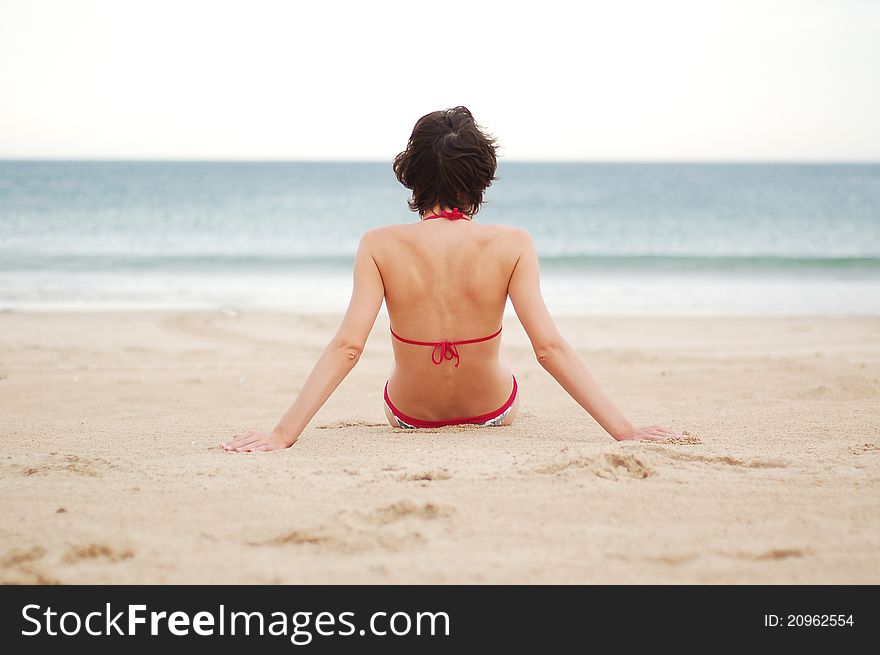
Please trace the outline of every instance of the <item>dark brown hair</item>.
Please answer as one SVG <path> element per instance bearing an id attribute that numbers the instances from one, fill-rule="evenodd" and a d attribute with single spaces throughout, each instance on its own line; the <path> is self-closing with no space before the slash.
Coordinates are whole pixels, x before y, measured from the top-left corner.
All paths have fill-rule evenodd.
<path id="1" fill-rule="evenodd" d="M 412 211 L 423 213 L 439 203 L 442 209 L 458 208 L 468 214 L 476 214 L 483 201 L 483 193 L 496 177 L 496 141 L 476 124 L 470 111 L 464 105 L 430 113 L 420 118 L 415 125 L 405 150 L 394 158 L 393 171 L 402 185 L 413 192 L 408 204 Z"/>

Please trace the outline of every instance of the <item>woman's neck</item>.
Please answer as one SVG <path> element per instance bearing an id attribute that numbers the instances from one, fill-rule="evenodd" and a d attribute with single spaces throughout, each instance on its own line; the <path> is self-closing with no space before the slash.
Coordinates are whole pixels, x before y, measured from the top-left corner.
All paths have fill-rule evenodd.
<path id="1" fill-rule="evenodd" d="M 444 209 L 439 203 L 431 209 L 427 210 L 420 214 L 420 219 L 425 217 L 440 214 L 438 213 Z"/>
<path id="2" fill-rule="evenodd" d="M 452 207 L 445 207 L 438 203 L 432 208 L 420 214 L 420 219 L 423 219 L 428 216 L 432 216 L 439 215 L 443 210 L 451 212 L 456 208 Z M 469 217 L 470 214 L 459 208 L 460 211 Z"/>

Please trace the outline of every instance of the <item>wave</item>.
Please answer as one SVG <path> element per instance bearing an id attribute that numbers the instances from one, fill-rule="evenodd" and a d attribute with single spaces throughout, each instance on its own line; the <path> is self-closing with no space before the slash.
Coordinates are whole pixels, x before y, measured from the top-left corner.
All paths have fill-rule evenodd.
<path id="1" fill-rule="evenodd" d="M 0 271 L 40 272 L 74 271 L 165 272 L 185 271 L 200 272 L 231 271 L 265 272 L 347 270 L 353 265 L 353 255 L 323 255 L 195 254 L 47 254 L 0 253 Z M 835 256 L 831 257 L 766 255 L 677 255 L 639 254 L 610 255 L 606 254 L 581 254 L 577 255 L 540 255 L 540 265 L 546 271 L 573 272 L 630 271 L 634 272 L 741 271 L 849 271 L 880 272 L 880 256 Z"/>
<path id="2" fill-rule="evenodd" d="M 591 270 L 603 269 L 648 271 L 655 270 L 739 270 L 743 271 L 756 270 L 788 270 L 797 271 L 809 269 L 816 270 L 880 270 L 880 257 L 872 256 L 834 256 L 830 257 L 787 255 L 770 255 L 766 254 L 750 255 L 731 254 L 727 255 L 612 255 L 599 254 L 595 255 L 556 256 L 541 257 L 541 264 L 546 269 L 565 269 L 569 268 Z"/>

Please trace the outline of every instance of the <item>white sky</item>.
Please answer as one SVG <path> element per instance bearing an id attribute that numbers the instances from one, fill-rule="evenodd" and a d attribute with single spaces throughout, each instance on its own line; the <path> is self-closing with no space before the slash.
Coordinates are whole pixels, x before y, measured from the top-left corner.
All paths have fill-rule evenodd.
<path id="1" fill-rule="evenodd" d="M 429 111 L 463 103 L 500 139 L 506 159 L 665 160 L 880 160 L 880 2 L 872 0 L 639 0 L 506 2 L 389 0 L 332 1 L 0 0 L 0 158 L 388 159 L 402 149 L 416 119 Z"/>

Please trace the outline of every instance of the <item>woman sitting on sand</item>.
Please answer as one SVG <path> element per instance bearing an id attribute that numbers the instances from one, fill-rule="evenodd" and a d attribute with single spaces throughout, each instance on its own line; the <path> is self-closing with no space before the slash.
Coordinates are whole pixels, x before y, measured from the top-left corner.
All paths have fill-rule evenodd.
<path id="1" fill-rule="evenodd" d="M 422 428 L 461 424 L 495 426 L 512 424 L 520 406 L 516 379 L 500 350 L 502 316 L 508 296 L 531 342 L 538 361 L 581 406 L 616 440 L 660 440 L 678 435 L 662 426 L 635 428 L 603 392 L 578 355 L 559 332 L 546 307 L 540 291 L 538 259 L 530 233 L 523 229 L 500 225 L 483 225 L 472 220 L 482 204 L 484 191 L 496 178 L 495 140 L 482 132 L 465 106 L 427 114 L 416 123 L 406 149 L 395 158 L 393 167 L 399 181 L 413 193 L 408 205 L 421 216 L 416 223 L 372 228 L 362 236 L 355 259 L 353 293 L 341 326 L 316 363 L 297 398 L 272 432 L 249 430 L 236 435 L 222 446 L 236 452 L 267 451 L 290 447 L 322 405 L 357 363 L 384 298 L 391 323 L 394 363 L 384 391 L 386 418 L 394 428 Z"/>

